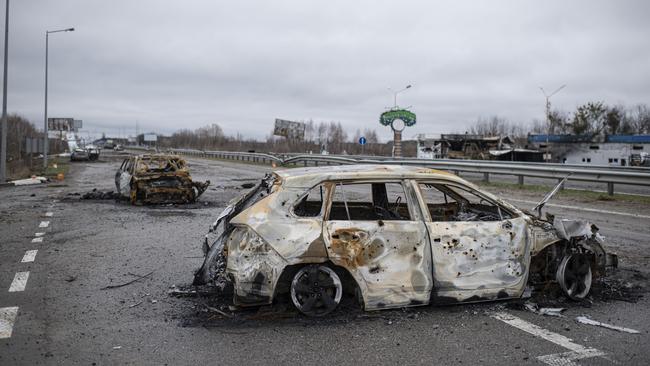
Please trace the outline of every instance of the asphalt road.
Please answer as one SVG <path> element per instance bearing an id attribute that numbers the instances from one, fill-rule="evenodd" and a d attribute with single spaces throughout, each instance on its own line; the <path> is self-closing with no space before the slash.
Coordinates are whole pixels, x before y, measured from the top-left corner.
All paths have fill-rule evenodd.
<path id="1" fill-rule="evenodd" d="M 112 200 L 81 200 L 79 195 L 94 189 L 114 190 L 114 173 L 120 161 L 103 159 L 95 163 L 74 163 L 64 182 L 37 186 L 0 188 L 0 365 L 73 365 L 304 364 L 430 364 L 543 365 L 543 361 L 565 365 L 650 365 L 650 321 L 647 316 L 650 306 L 647 295 L 635 301 L 615 301 L 595 296 L 590 303 L 560 302 L 551 305 L 565 307 L 564 317 L 546 317 L 522 309 L 518 301 L 441 307 L 432 306 L 367 313 L 346 305 L 330 317 L 319 319 L 306 318 L 283 306 L 232 312 L 232 320 L 205 308 L 220 300 L 207 297 L 175 298 L 166 294 L 171 286 L 189 284 L 202 259 L 200 242 L 208 227 L 229 200 L 242 193 L 241 184 L 259 179 L 271 167 L 202 160 L 189 160 L 195 180 L 211 179 L 212 185 L 195 205 L 181 206 L 136 207 Z M 647 248 L 650 243 L 650 211 L 646 204 L 609 201 L 587 201 L 576 199 L 553 200 L 547 209 L 567 217 L 584 217 L 598 224 L 607 238 L 608 249 L 619 253 L 622 268 L 615 274 L 644 294 L 650 270 Z M 596 320 L 639 330 L 641 334 L 631 334 L 575 322 L 581 314 Z M 495 192 L 526 208 L 541 198 L 532 193 Z M 149 275 L 123 287 L 104 289 Z"/>

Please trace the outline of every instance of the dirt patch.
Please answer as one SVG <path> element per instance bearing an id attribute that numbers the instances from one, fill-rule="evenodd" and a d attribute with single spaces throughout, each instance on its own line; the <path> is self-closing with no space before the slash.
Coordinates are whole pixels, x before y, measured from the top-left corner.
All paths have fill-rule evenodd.
<path id="1" fill-rule="evenodd" d="M 150 216 L 157 217 L 164 217 L 185 216 L 191 217 L 195 216 L 195 213 L 190 211 L 180 210 L 146 210 L 148 211 L 144 211 Z"/>

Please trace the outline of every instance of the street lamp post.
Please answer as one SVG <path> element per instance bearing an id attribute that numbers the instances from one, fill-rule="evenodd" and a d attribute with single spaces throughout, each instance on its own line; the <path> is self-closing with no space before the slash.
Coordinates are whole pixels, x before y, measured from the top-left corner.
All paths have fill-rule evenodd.
<path id="1" fill-rule="evenodd" d="M 394 92 L 392 88 L 387 88 L 394 93 L 394 108 L 397 108 L 397 95 L 402 92 L 412 87 L 413 86 L 409 84 L 404 88 L 400 90 Z"/>
<path id="2" fill-rule="evenodd" d="M 7 88 L 8 66 L 8 44 L 9 0 L 6 0 L 5 34 L 4 47 L 4 66 L 3 89 L 3 99 L 1 127 L 1 138 L 0 145 L 1 143 L 0 158 L 0 183 L 5 183 L 6 179 L 6 168 L 7 136 L 7 130 L 8 132 L 7 123 Z"/>
<path id="3" fill-rule="evenodd" d="M 566 87 L 566 84 L 560 87 L 550 94 L 546 94 L 542 86 L 540 89 L 544 95 L 546 100 L 546 121 L 547 125 L 546 144 L 546 148 L 545 159 L 544 159 L 547 163 L 550 162 L 549 150 L 549 146 L 550 124 L 550 98 L 561 90 Z"/>
<path id="4" fill-rule="evenodd" d="M 402 153 L 401 144 L 402 136 L 402 132 L 405 127 L 404 121 L 399 119 L 395 119 L 391 124 L 391 128 L 394 133 L 393 148 L 392 157 L 401 157 Z M 392 88 L 387 88 L 394 93 L 394 103 L 393 110 L 398 110 L 399 108 L 397 104 L 397 96 L 398 94 L 411 88 L 413 86 L 410 84 L 401 89 L 394 92 Z"/>
<path id="5" fill-rule="evenodd" d="M 74 28 L 68 28 L 64 29 L 51 31 L 46 31 L 46 44 L 45 67 L 45 82 L 44 105 L 44 142 L 43 165 L 44 169 L 47 169 L 48 142 L 48 117 L 47 113 L 48 91 L 48 62 L 49 40 L 49 34 L 53 33 L 74 31 Z"/>

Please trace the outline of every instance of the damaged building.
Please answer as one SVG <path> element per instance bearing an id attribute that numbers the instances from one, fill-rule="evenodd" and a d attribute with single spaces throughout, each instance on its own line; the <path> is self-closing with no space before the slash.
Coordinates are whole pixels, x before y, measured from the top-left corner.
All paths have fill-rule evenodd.
<path id="1" fill-rule="evenodd" d="M 417 157 L 420 159 L 456 159 L 489 160 L 521 161 L 542 162 L 542 153 L 536 150 L 520 148 L 515 147 L 515 142 L 511 137 L 506 135 L 494 136 L 489 136 L 470 134 L 450 134 L 432 135 L 420 134 L 416 136 L 417 142 Z"/>
<path id="2" fill-rule="evenodd" d="M 549 162 L 558 163 L 614 166 L 650 166 L 650 135 L 604 135 L 600 134 L 592 135 L 556 135 L 532 134 L 527 137 L 529 145 L 549 154 Z"/>

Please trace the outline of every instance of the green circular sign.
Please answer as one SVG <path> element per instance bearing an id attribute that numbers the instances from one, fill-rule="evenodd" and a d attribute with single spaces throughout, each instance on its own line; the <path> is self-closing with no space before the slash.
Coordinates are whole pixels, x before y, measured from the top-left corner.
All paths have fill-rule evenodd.
<path id="1" fill-rule="evenodd" d="M 416 121 L 416 115 L 412 112 L 402 109 L 393 110 L 387 111 L 381 114 L 380 119 L 380 123 L 385 126 L 391 126 L 394 120 L 398 119 L 403 121 L 406 126 L 411 126 L 415 125 Z"/>

